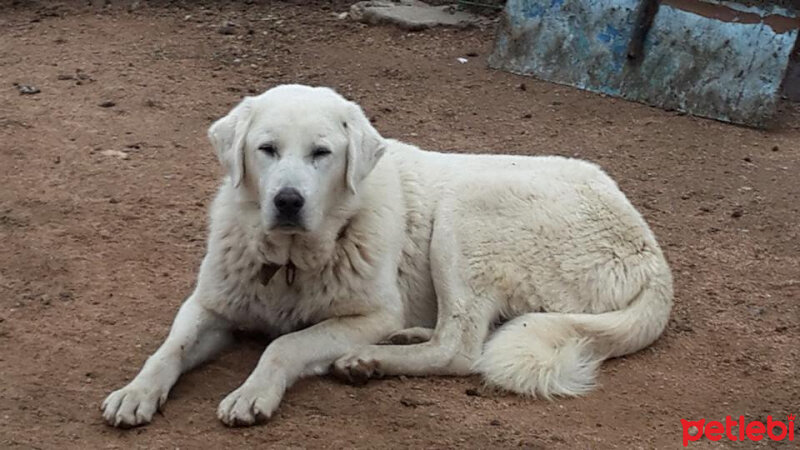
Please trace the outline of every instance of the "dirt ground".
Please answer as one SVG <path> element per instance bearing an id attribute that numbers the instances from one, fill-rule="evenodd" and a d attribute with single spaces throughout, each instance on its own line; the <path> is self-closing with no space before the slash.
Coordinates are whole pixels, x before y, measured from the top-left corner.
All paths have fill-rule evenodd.
<path id="1" fill-rule="evenodd" d="M 85 6 L 87 2 L 0 2 L 0 282 L 0 448 L 509 448 L 681 448 L 681 420 L 745 415 L 750 420 L 800 413 L 800 180 L 800 107 L 784 104 L 772 131 L 758 131 L 664 111 L 487 69 L 485 62 L 493 42 L 493 29 L 439 30 L 411 33 L 388 27 L 367 27 L 334 17 L 347 9 L 348 2 L 142 2 L 137 8 Z M 383 134 L 431 149 L 567 155 L 593 160 L 608 170 L 652 225 L 674 269 L 677 302 L 667 332 L 651 349 L 604 364 L 598 389 L 586 397 L 551 402 L 480 392 L 478 378 L 385 379 L 357 389 L 328 378 L 305 379 L 289 391 L 276 416 L 262 427 L 227 429 L 215 417 L 216 404 L 247 377 L 265 343 L 246 338 L 237 349 L 180 379 L 163 413 L 149 426 L 123 432 L 103 425 L 98 407 L 105 395 L 128 381 L 165 336 L 178 306 L 190 291 L 204 250 L 207 208 L 222 172 L 205 137 L 207 127 L 243 96 L 285 82 L 329 85 L 362 104 Z M 22 96 L 13 83 L 36 86 L 41 93 Z M 706 440 L 693 448 L 726 447 Z"/>

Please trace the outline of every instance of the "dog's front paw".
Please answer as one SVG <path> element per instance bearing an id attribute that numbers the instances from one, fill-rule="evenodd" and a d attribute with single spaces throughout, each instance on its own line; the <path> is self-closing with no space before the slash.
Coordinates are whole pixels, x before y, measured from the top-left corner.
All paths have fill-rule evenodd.
<path id="1" fill-rule="evenodd" d="M 379 344 L 386 345 L 414 345 L 430 341 L 434 333 L 434 329 L 421 327 L 415 327 L 411 328 L 400 330 L 390 335 Z"/>
<path id="2" fill-rule="evenodd" d="M 102 404 L 103 417 L 106 423 L 112 426 L 123 428 L 128 428 L 148 424 L 152 419 L 154 414 L 166 400 L 168 391 L 163 389 L 156 388 L 146 383 L 133 382 L 123 388 L 113 392 L 106 398 Z"/>
<path id="3" fill-rule="evenodd" d="M 353 385 L 364 385 L 370 378 L 381 377 L 380 364 L 376 359 L 368 357 L 356 355 L 351 356 L 345 356 L 336 361 L 333 366 L 332 371 L 335 376 Z"/>
<path id="4" fill-rule="evenodd" d="M 282 391 L 276 387 L 251 386 L 246 383 L 229 395 L 220 403 L 217 414 L 219 419 L 226 425 L 231 427 L 248 426 L 264 422 L 270 418 L 279 405 L 282 395 Z"/>

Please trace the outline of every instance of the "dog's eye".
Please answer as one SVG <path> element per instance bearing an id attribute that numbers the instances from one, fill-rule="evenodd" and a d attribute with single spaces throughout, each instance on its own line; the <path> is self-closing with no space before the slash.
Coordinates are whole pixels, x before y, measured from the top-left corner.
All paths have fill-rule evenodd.
<path id="1" fill-rule="evenodd" d="M 270 156 L 275 156 L 277 155 L 277 151 L 274 145 L 270 144 L 262 144 L 257 148 L 261 151 Z"/>
<path id="2" fill-rule="evenodd" d="M 328 155 L 332 153 L 331 152 L 330 150 L 324 147 L 317 147 L 312 151 L 311 155 L 313 159 L 318 159 Z"/>

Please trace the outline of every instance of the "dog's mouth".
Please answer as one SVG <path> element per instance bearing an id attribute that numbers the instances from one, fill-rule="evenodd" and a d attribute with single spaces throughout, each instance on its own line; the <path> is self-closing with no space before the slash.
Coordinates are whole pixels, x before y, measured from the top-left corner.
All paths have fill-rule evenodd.
<path id="1" fill-rule="evenodd" d="M 289 234 L 293 234 L 300 233 L 308 231 L 304 225 L 298 221 L 290 220 L 276 220 L 270 228 L 271 231 L 276 231 L 285 233 Z"/>

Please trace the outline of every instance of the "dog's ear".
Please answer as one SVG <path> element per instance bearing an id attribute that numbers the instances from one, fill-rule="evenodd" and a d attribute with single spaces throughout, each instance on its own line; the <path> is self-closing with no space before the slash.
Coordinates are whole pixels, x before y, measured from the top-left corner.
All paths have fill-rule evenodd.
<path id="1" fill-rule="evenodd" d="M 246 97 L 224 117 L 213 123 L 208 131 L 208 136 L 217 154 L 219 160 L 227 170 L 235 187 L 239 186 L 244 178 L 245 173 L 244 140 L 252 119 L 252 97 Z"/>
<path id="2" fill-rule="evenodd" d="M 348 112 L 344 124 L 349 140 L 347 151 L 346 180 L 347 187 L 352 193 L 356 193 L 356 186 L 370 173 L 384 153 L 387 145 L 385 141 L 368 120 L 360 106 L 352 102 L 348 106 Z"/>

